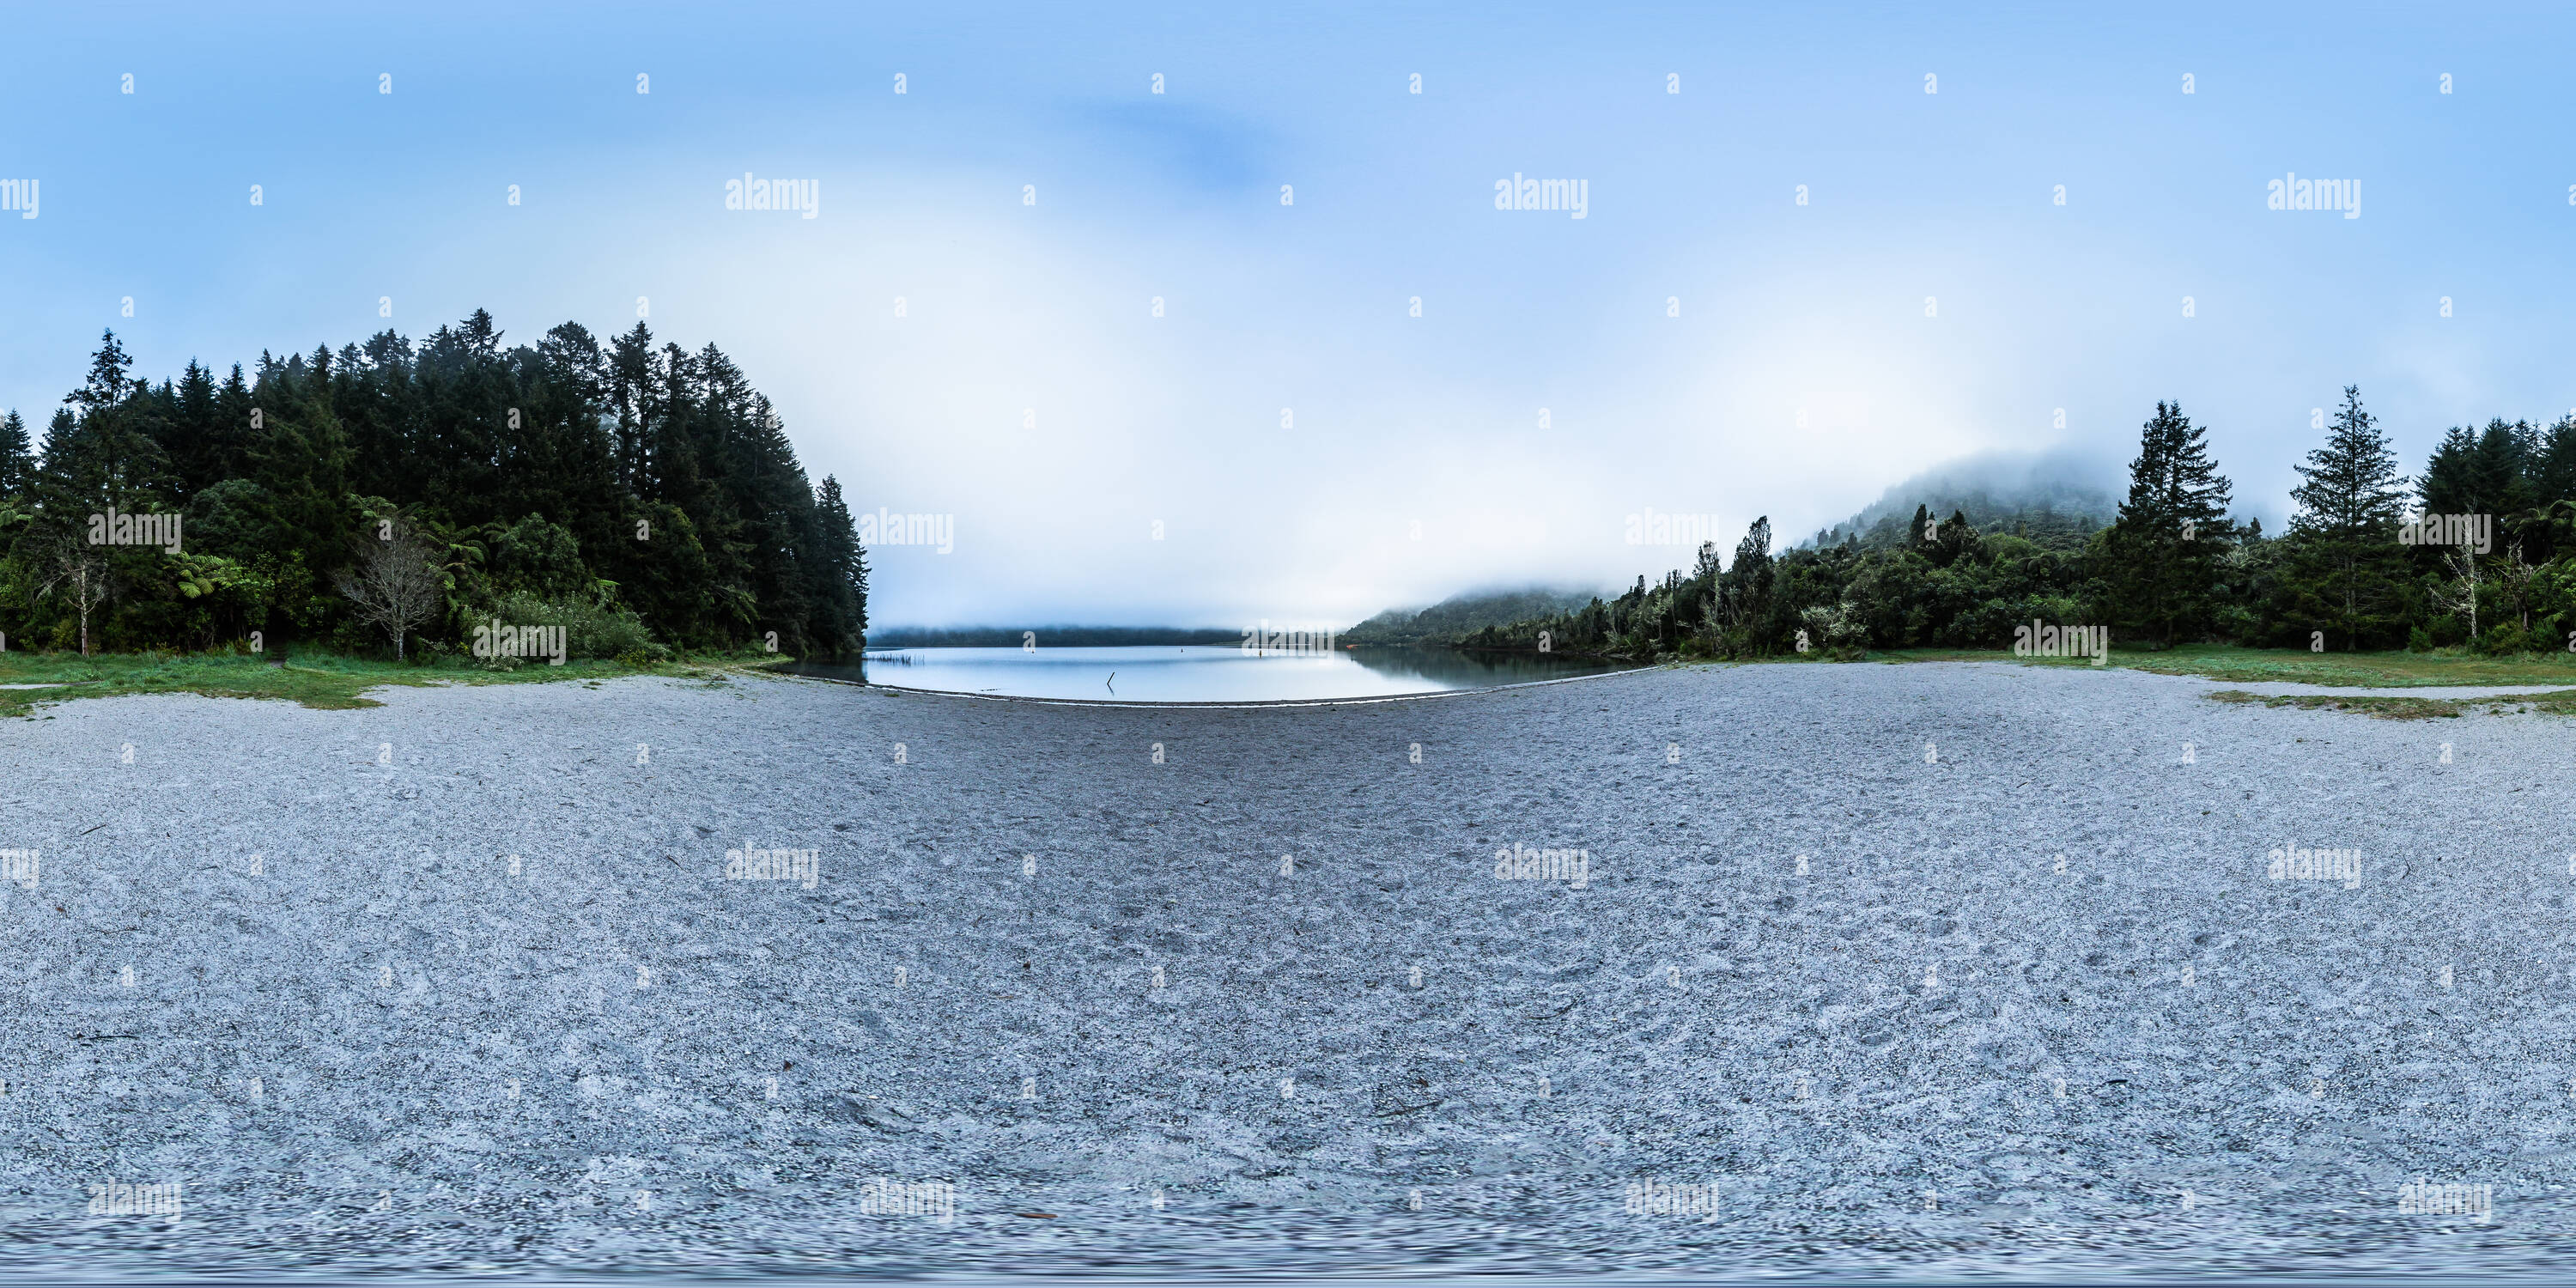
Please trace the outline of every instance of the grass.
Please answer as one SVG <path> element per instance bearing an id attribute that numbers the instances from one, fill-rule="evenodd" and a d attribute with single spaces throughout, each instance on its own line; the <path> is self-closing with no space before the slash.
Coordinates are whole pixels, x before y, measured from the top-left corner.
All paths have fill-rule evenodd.
<path id="1" fill-rule="evenodd" d="M 2259 649 L 2217 644 L 2192 644 L 2161 651 L 2112 649 L 2107 664 L 2163 674 L 2198 676 L 2228 682 L 2289 682 L 2336 686 L 2384 688 L 2560 684 L 2576 686 L 2576 655 L 2556 652 L 2497 657 L 2469 654 L 2462 651 L 2341 653 Z M 2090 666 L 2089 660 L 2014 658 L 2008 650 L 1916 650 L 1872 652 L 1872 658 L 1893 661 L 2011 661 L 2044 666 Z"/>
<path id="2" fill-rule="evenodd" d="M 2258 695 L 2239 690 L 2224 690 L 2207 695 L 2217 701 L 2236 703 L 2260 703 L 2268 707 L 2290 706 L 2305 709 L 2352 710 L 2385 719 L 2457 718 L 2477 709 L 2498 715 L 2517 711 L 2576 716 L 2576 688 L 2540 694 L 2457 699 L 2428 699 L 2396 696 Z"/>
<path id="3" fill-rule="evenodd" d="M 0 684 L 53 684 L 60 688 L 0 689 L 0 715 L 27 715 L 39 706 L 78 698 L 163 693 L 191 693 L 214 697 L 289 700 L 314 709 L 351 709 L 383 705 L 367 693 L 391 685 L 490 684 L 536 683 L 653 674 L 720 680 L 727 671 L 774 664 L 788 659 L 721 657 L 635 667 L 608 660 L 572 660 L 559 667 L 541 664 L 510 671 L 490 670 L 452 657 L 429 665 L 301 651 L 284 660 L 256 655 L 144 653 L 99 655 L 84 659 L 77 653 L 0 652 Z"/>
<path id="4" fill-rule="evenodd" d="M 2362 712 L 2381 719 L 2414 720 L 2437 718 L 2456 718 L 2464 714 L 2462 703 L 2457 701 L 2403 697 L 2308 695 L 2257 695 L 2241 690 L 2224 690 L 2207 695 L 2214 700 L 2231 703 L 2258 703 L 2273 708 L 2288 706 L 2305 709 L 2346 710 Z"/>
<path id="5" fill-rule="evenodd" d="M 2217 644 L 2191 644 L 2160 651 L 2111 649 L 2106 665 L 2163 674 L 2193 676 L 2234 683 L 2290 683 L 2397 690 L 2431 687 L 2576 685 L 2576 654 L 2538 653 L 2494 657 L 2449 648 L 2430 652 L 2315 653 L 2303 650 L 2269 650 Z M 2365 713 L 2376 718 L 2403 720 L 2454 718 L 2480 710 L 2495 714 L 2523 711 L 2576 716 L 2576 686 L 2554 692 L 2528 695 L 2435 699 L 2401 695 L 2260 695 L 2233 689 L 2208 694 L 2214 701 Z M 2004 650 L 1915 649 L 1872 652 L 1870 660 L 1894 663 L 1929 661 L 2015 662 L 2021 665 L 2093 668 L 2089 659 L 2019 658 Z"/>

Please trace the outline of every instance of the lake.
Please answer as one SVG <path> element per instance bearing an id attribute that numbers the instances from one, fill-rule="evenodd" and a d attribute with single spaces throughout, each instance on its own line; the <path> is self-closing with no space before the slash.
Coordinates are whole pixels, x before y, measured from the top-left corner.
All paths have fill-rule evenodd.
<path id="1" fill-rule="evenodd" d="M 1596 661 L 1406 648 L 1338 650 L 1325 654 L 1245 651 L 1234 644 L 1184 646 L 1017 648 L 919 648 L 867 653 L 859 666 L 804 664 L 788 668 L 796 673 L 905 688 L 1001 696 L 1112 701 L 1187 702 L 1286 701 L 1377 697 L 1453 691 L 1601 673 L 1624 668 Z"/>

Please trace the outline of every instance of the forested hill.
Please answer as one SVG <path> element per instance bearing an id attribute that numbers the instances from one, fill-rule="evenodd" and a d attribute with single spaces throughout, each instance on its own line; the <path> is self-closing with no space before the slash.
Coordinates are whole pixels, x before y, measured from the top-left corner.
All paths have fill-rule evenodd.
<path id="1" fill-rule="evenodd" d="M 1388 609 L 1351 628 L 1340 637 L 1344 642 L 1363 645 L 1397 645 L 1429 642 L 1444 643 L 1478 629 L 1577 610 L 1596 597 L 1590 592 L 1540 588 L 1519 590 L 1474 592 L 1458 595 L 1425 609 Z"/>
<path id="2" fill-rule="evenodd" d="M 1451 641 L 1469 648 L 1580 653 L 1744 657 L 1806 652 L 1853 658 L 1872 648 L 2002 648 L 2035 623 L 2104 625 L 2117 647 L 2156 647 L 2208 640 L 2325 651 L 2463 647 L 2495 655 L 2576 647 L 2576 412 L 2545 426 L 2526 419 L 2450 427 L 2418 476 L 2405 474 L 2388 436 L 2349 385 L 2342 404 L 2302 460 L 2287 529 L 2271 536 L 2233 516 L 2233 486 L 2180 404 L 2160 401 L 2142 424 L 2126 496 L 2101 524 L 2080 496 L 2058 496 L 1984 519 L 1954 495 L 1950 515 L 1897 489 L 1857 526 L 1823 533 L 1818 543 L 1775 553 L 1768 518 L 1756 518 L 1729 558 L 1713 540 L 1700 546 L 1690 566 L 1581 608 L 1478 629 Z"/>
<path id="3" fill-rule="evenodd" d="M 1819 549 L 1849 543 L 1861 549 L 1898 549 L 1911 542 L 1917 510 L 1936 516 L 1961 515 L 1981 532 L 2019 535 L 2050 548 L 2081 547 L 2094 531 L 2110 526 L 2117 518 L 2121 500 L 2109 487 L 2087 480 L 2094 471 L 2084 463 L 2059 456 L 2019 458 L 1989 457 L 1969 459 L 1931 470 L 1892 487 L 1853 517 L 1798 544 Z"/>
<path id="4" fill-rule="evenodd" d="M 713 344 L 693 353 L 655 339 L 642 323 L 604 343 L 569 321 L 531 345 L 508 346 L 485 311 L 416 343 L 387 330 L 360 343 L 215 371 L 192 360 L 176 379 L 140 380 L 111 332 L 33 451 L 24 419 L 11 411 L 0 430 L 0 631 L 42 646 L 77 646 L 82 633 L 103 648 L 221 647 L 255 632 L 358 649 L 416 639 L 431 651 L 454 647 L 490 616 L 571 626 L 577 652 L 767 644 L 801 655 L 856 652 L 866 625 L 864 554 L 836 479 L 812 486 L 769 402 Z M 435 569 L 435 612 L 415 627 L 388 631 L 348 588 L 353 571 L 381 580 L 398 533 Z M 178 515 L 179 548 L 80 541 L 93 515 Z"/>

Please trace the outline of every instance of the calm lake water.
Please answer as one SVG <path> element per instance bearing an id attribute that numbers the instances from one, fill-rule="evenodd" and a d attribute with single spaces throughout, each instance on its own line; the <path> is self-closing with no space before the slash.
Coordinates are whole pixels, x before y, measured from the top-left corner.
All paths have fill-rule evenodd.
<path id="1" fill-rule="evenodd" d="M 1469 689 L 1606 672 L 1620 667 L 1595 662 L 1415 649 L 1343 650 L 1324 655 L 1246 652 L 1236 645 L 1018 648 L 922 648 L 867 653 L 860 666 L 801 665 L 792 669 L 800 673 L 906 688 L 1005 696 L 1126 701 L 1204 702 L 1308 700 L 1388 696 Z"/>

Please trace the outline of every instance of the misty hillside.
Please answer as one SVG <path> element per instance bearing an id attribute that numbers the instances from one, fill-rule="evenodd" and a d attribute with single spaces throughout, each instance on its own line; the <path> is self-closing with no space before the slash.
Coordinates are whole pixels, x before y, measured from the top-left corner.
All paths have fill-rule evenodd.
<path id="1" fill-rule="evenodd" d="M 1941 519 L 1962 511 L 1979 530 L 2017 532 L 2045 545 L 2077 545 L 2116 517 L 2120 500 L 2117 465 L 2060 451 L 2043 454 L 1975 456 L 1939 466 L 1892 487 L 1852 518 L 1797 543 L 1806 548 L 1839 545 L 1850 539 L 1864 549 L 1905 544 L 1918 505 Z"/>
<path id="2" fill-rule="evenodd" d="M 1849 539 L 1865 550 L 1904 546 L 1918 504 L 1943 519 L 1962 511 L 1976 528 L 2024 535 L 2046 547 L 2077 547 L 2117 516 L 2121 465 L 2061 449 L 2047 453 L 1982 455 L 1945 463 L 1892 487 L 1850 519 L 1796 543 L 1794 549 L 1839 545 Z M 1575 613 L 1594 601 L 1594 591 L 1530 588 L 1463 593 L 1425 609 L 1387 609 L 1343 634 L 1341 642 L 1366 645 L 1450 643 L 1481 630 Z M 1719 541 L 1721 555 L 1732 555 L 1733 541 Z"/>
<path id="3" fill-rule="evenodd" d="M 1389 608 L 1339 636 L 1342 643 L 1369 645 L 1401 645 L 1428 641 L 1445 643 L 1482 628 L 1570 612 L 1590 604 L 1597 592 L 1539 588 L 1506 591 L 1489 591 L 1462 593 L 1423 610 Z"/>

